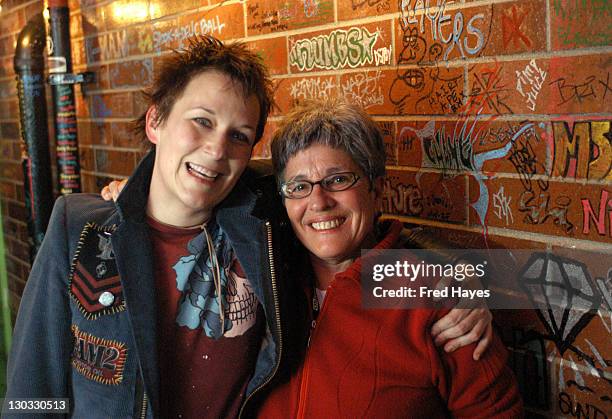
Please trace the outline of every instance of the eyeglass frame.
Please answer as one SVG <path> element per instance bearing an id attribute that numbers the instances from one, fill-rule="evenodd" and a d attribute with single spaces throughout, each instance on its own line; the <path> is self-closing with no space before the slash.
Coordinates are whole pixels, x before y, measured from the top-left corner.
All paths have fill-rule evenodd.
<path id="1" fill-rule="evenodd" d="M 290 199 L 302 199 L 306 198 L 311 195 L 313 191 L 315 186 L 318 185 L 327 192 L 340 192 L 345 191 L 353 187 L 362 177 L 351 171 L 347 171 L 345 172 L 339 172 L 328 175 L 315 182 L 307 180 L 294 180 L 286 182 L 281 183 L 279 193 L 283 198 Z M 338 175 L 350 175 L 354 180 L 345 188 L 337 190 L 332 190 L 328 189 L 323 182 L 329 178 Z M 295 182 L 302 182 L 306 183 L 310 185 L 310 190 L 307 195 L 300 197 L 290 197 L 285 194 L 284 190 L 288 184 L 294 183 Z"/>

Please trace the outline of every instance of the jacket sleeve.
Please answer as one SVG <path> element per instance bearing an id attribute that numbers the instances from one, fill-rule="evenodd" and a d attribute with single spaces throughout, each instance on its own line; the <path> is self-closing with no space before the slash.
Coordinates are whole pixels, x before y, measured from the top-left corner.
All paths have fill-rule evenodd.
<path id="1" fill-rule="evenodd" d="M 6 399 L 27 398 L 69 398 L 70 357 L 72 349 L 72 338 L 70 330 L 71 317 L 68 294 L 69 258 L 69 246 L 67 234 L 66 201 L 65 197 L 60 197 L 55 204 L 47 231 L 40 249 L 36 257 L 23 294 L 16 322 L 8 364 Z M 5 409 L 3 417 L 19 417 L 22 415 L 8 415 L 9 411 Z M 31 418 L 36 416 L 30 414 L 23 417 Z M 40 417 L 50 417 L 40 413 Z"/>
<path id="2" fill-rule="evenodd" d="M 512 371 L 507 364 L 507 351 L 495 332 L 492 343 L 479 361 L 474 361 L 472 355 L 476 344 L 467 345 L 451 353 L 447 353 L 431 344 L 429 349 L 432 353 L 432 378 L 437 385 L 440 393 L 446 401 L 448 409 L 454 418 L 505 418 L 512 419 L 524 417 L 522 400 L 518 388 L 517 381 Z"/>

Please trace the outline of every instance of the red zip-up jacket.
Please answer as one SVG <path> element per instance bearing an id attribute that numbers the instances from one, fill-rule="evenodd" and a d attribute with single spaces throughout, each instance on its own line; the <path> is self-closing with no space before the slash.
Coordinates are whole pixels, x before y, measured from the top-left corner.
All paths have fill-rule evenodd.
<path id="1" fill-rule="evenodd" d="M 275 388 L 263 403 L 258 416 L 262 418 L 434 418 L 454 417 L 477 418 L 515 418 L 523 416 L 523 408 L 515 377 L 506 364 L 507 352 L 497 335 L 479 362 L 472 359 L 474 343 L 448 354 L 434 345 L 430 332 L 432 324 L 443 315 L 446 311 L 422 309 L 402 310 L 365 310 L 361 308 L 360 270 L 362 262 L 358 259 L 348 270 L 337 275 L 329 288 L 320 311 L 303 364 L 288 382 Z M 393 222 L 385 238 L 375 247 L 379 249 L 392 248 L 399 241 L 402 223 Z"/>

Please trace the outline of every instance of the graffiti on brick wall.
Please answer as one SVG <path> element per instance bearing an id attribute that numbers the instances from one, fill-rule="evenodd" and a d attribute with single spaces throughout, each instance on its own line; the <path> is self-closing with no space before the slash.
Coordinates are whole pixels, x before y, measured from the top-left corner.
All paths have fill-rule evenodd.
<path id="1" fill-rule="evenodd" d="M 126 58 L 129 54 L 129 46 L 127 33 L 126 29 L 114 32 L 109 32 L 85 39 L 85 50 L 88 63 L 99 61 L 115 60 L 117 59 Z"/>
<path id="2" fill-rule="evenodd" d="M 472 83 L 468 97 L 471 104 L 476 107 L 482 107 L 485 113 L 495 114 L 510 113 L 514 113 L 509 104 L 509 100 L 515 87 L 502 80 L 501 76 L 503 65 L 496 63 L 493 67 L 484 66 L 481 70 L 472 72 Z"/>
<path id="3" fill-rule="evenodd" d="M 442 183 L 433 188 L 422 185 L 418 176 L 414 183 L 399 183 L 393 184 L 389 179 L 385 180 L 382 201 L 382 211 L 405 216 L 412 216 L 444 221 L 450 221 L 454 207 L 452 195 L 446 184 Z"/>
<path id="4" fill-rule="evenodd" d="M 593 100 L 597 101 L 602 105 L 607 104 L 606 100 L 610 100 L 612 96 L 612 83 L 610 80 L 610 73 L 608 72 L 605 78 L 602 76 L 597 76 L 592 74 L 584 78 L 577 80 L 566 77 L 561 77 L 549 82 L 550 86 L 557 91 L 560 101 L 555 105 L 560 106 L 569 103 L 574 103 L 581 104 L 587 100 Z"/>
<path id="5" fill-rule="evenodd" d="M 530 110 L 535 111 L 537 97 L 540 91 L 548 73 L 539 67 L 533 58 L 525 67 L 522 71 L 516 71 L 517 80 L 516 89 L 522 97 L 526 99 L 527 106 Z"/>
<path id="6" fill-rule="evenodd" d="M 503 38 L 503 44 L 506 49 L 511 42 L 515 48 L 523 45 L 527 47 L 532 47 L 532 42 L 524 32 L 523 25 L 524 27 L 524 21 L 527 16 L 527 12 L 517 9 L 516 5 L 513 4 L 511 9 L 508 9 L 502 14 L 501 19 Z"/>
<path id="7" fill-rule="evenodd" d="M 557 176 L 603 180 L 612 180 L 612 121 L 586 121 L 574 122 L 573 126 L 564 121 L 552 121 L 554 140 L 553 176 Z"/>
<path id="8" fill-rule="evenodd" d="M 440 0 L 424 2 L 420 0 L 401 0 L 399 4 L 401 15 L 399 22 L 404 32 L 417 37 L 419 45 L 425 41 L 424 34 L 429 31 L 434 44 L 429 46 L 421 45 L 430 48 L 437 44 L 441 50 L 440 58 L 446 61 L 452 58 L 465 58 L 477 56 L 482 50 L 485 45 L 486 36 L 484 32 L 486 24 L 484 13 L 476 14 L 469 19 L 465 18 L 462 10 L 456 10 L 450 11 L 446 9 L 447 0 Z"/>
<path id="9" fill-rule="evenodd" d="M 401 0 L 399 4 L 401 13 L 398 20 L 401 30 L 402 45 L 398 60 L 398 65 L 416 65 L 420 68 L 398 68 L 396 77 L 389 90 L 389 99 L 399 114 L 408 112 L 427 113 L 433 112 L 446 113 L 455 113 L 463 107 L 462 74 L 438 64 L 455 58 L 466 58 L 478 56 L 487 44 L 491 22 L 486 22 L 484 14 L 477 14 L 468 19 L 464 19 L 463 11 L 459 10 L 447 11 L 447 0 L 427 2 L 407 0 Z"/>
<path id="10" fill-rule="evenodd" d="M 325 22 L 326 19 L 333 16 L 333 3 L 325 0 L 303 0 L 300 2 L 285 2 L 280 4 L 275 8 L 269 8 L 265 2 L 259 3 L 255 1 L 249 2 L 247 6 L 248 24 L 247 28 L 249 31 L 268 32 L 274 32 L 285 31 L 292 28 L 304 26 L 310 26 Z"/>
<path id="11" fill-rule="evenodd" d="M 153 48 L 157 51 L 167 48 L 175 47 L 184 48 L 187 44 L 187 40 L 195 36 L 204 35 L 222 36 L 226 27 L 226 23 L 222 21 L 218 15 L 209 17 L 205 17 L 198 19 L 194 19 L 182 25 L 162 30 L 157 30 L 153 31 Z"/>
<path id="12" fill-rule="evenodd" d="M 350 75 L 341 83 L 342 96 L 350 102 L 358 105 L 364 109 L 377 105 L 384 105 L 384 97 L 381 84 L 382 72 L 378 70 L 376 71 L 367 71 Z"/>
<path id="13" fill-rule="evenodd" d="M 506 226 L 514 223 L 514 219 L 510 205 L 512 197 L 506 195 L 502 185 L 499 190 L 493 196 L 493 200 L 492 204 L 494 209 L 494 213 L 498 219 L 505 221 Z"/>
<path id="14" fill-rule="evenodd" d="M 551 3 L 554 24 L 551 27 L 561 44 L 570 46 L 579 45 L 589 46 L 600 45 L 610 45 L 612 42 L 612 33 L 609 29 L 609 24 L 612 12 L 610 8 L 609 0 L 553 0 Z"/>
<path id="15" fill-rule="evenodd" d="M 337 85 L 335 81 L 335 77 L 328 77 L 306 78 L 291 82 L 290 95 L 294 103 L 294 104 L 304 100 L 317 99 L 324 100 L 334 96 L 334 93 L 337 89 Z"/>
<path id="16" fill-rule="evenodd" d="M 523 223 L 537 225 L 551 223 L 568 234 L 572 234 L 574 229 L 574 223 L 570 221 L 569 207 L 571 203 L 571 198 L 563 194 L 552 196 L 549 190 L 549 181 L 543 178 L 536 178 L 537 173 L 545 173 L 545 167 L 537 158 L 531 144 L 528 140 L 520 139 L 512 144 L 512 150 L 508 160 L 513 164 L 518 174 L 524 189 L 518 200 L 518 210 L 524 214 Z"/>
<path id="17" fill-rule="evenodd" d="M 143 60 L 122 62 L 115 64 L 109 69 L 109 77 L 111 88 L 125 88 L 147 86 L 153 81 L 153 62 L 151 58 L 147 58 Z"/>
<path id="18" fill-rule="evenodd" d="M 583 215 L 583 228 L 582 233 L 588 235 L 593 227 L 599 235 L 603 236 L 608 235 L 612 238 L 612 193 L 611 193 L 605 189 L 601 189 L 599 202 L 593 203 L 587 198 L 582 198 L 581 200 Z"/>
<path id="19" fill-rule="evenodd" d="M 375 8 L 377 13 L 384 13 L 390 11 L 391 5 L 390 0 L 351 0 L 351 6 L 353 10 L 357 10 L 366 7 L 371 8 Z"/>
<path id="20" fill-rule="evenodd" d="M 371 32 L 366 28 L 353 27 L 347 30 L 339 29 L 327 34 L 319 35 L 315 37 L 303 39 L 294 42 L 290 49 L 289 56 L 290 65 L 296 67 L 301 71 L 315 69 L 337 69 L 349 67 L 354 68 L 366 64 L 374 64 L 376 57 L 387 57 L 389 63 L 391 58 L 391 46 L 383 47 L 382 51 L 374 48 L 380 36 L 380 31 Z M 387 63 L 379 61 L 377 65 Z"/>

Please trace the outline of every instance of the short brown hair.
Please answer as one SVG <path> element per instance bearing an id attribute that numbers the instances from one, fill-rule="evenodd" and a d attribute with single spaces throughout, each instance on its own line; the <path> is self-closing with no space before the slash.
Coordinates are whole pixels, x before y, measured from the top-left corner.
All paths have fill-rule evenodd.
<path id="1" fill-rule="evenodd" d="M 272 84 L 267 69 L 262 60 L 257 54 L 249 50 L 245 44 L 240 42 L 226 44 L 208 34 L 190 39 L 188 47 L 182 50 L 176 50 L 170 55 L 161 60 L 160 66 L 151 85 L 142 92 L 148 106 L 155 106 L 157 112 L 155 123 L 159 125 L 164 123 L 168 118 L 175 103 L 183 93 L 188 83 L 195 77 L 208 70 L 215 70 L 227 75 L 241 86 L 245 99 L 255 94 L 259 104 L 260 113 L 255 137 L 257 141 L 262 137 L 266 121 L 274 102 Z M 145 144 L 151 144 L 147 141 L 146 130 L 146 110 L 135 122 L 134 131 Z"/>

